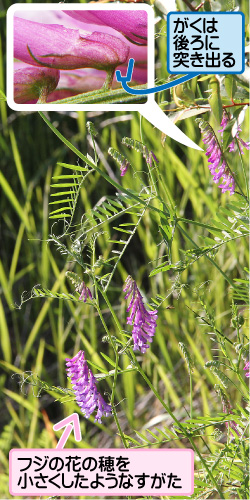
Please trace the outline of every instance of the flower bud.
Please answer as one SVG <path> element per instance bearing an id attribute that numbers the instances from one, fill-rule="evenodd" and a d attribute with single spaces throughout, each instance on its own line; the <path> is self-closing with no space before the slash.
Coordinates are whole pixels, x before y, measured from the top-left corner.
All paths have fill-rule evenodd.
<path id="1" fill-rule="evenodd" d="M 41 102 L 46 102 L 47 96 L 55 90 L 59 81 L 60 76 L 60 72 L 56 69 L 46 68 L 40 68 L 29 66 L 31 67 L 25 67 L 14 72 L 14 99 L 16 103 L 22 104 L 28 101 L 41 99 Z"/>

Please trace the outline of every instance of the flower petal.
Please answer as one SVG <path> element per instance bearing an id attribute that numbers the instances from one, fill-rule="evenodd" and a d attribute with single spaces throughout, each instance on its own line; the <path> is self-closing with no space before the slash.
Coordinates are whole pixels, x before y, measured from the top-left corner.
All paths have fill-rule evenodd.
<path id="1" fill-rule="evenodd" d="M 129 46 L 118 38 L 108 34 L 99 32 L 88 33 L 66 28 L 64 26 L 38 23 L 15 17 L 14 26 L 14 57 L 29 64 L 36 66 L 45 66 L 60 69 L 74 69 L 83 67 L 87 67 L 108 70 L 126 62 L 129 54 Z"/>
<path id="2" fill-rule="evenodd" d="M 144 10 L 124 11 L 115 10 L 113 11 L 102 11 L 88 12 L 80 10 L 76 11 L 63 11 L 70 16 L 85 23 L 88 22 L 95 24 L 101 24 L 110 26 L 120 32 L 131 41 L 143 45 L 147 45 L 147 14 Z"/>

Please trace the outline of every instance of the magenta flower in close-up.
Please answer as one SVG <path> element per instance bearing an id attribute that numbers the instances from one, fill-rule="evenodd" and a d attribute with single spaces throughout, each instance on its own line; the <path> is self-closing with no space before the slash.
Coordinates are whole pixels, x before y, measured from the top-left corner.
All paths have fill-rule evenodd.
<path id="1" fill-rule="evenodd" d="M 44 102 L 51 102 L 81 94 L 107 88 L 121 88 L 121 84 L 117 82 L 114 76 L 116 67 L 121 71 L 122 75 L 126 74 L 128 57 L 132 57 L 135 61 L 132 84 L 144 84 L 147 80 L 147 40 L 141 44 L 137 44 L 127 38 L 122 34 L 120 12 L 118 18 L 116 10 L 111 12 L 115 15 L 110 22 L 106 21 L 107 11 L 101 20 L 102 11 L 80 11 L 78 20 L 78 11 L 66 12 L 49 10 L 35 11 L 18 11 L 14 17 L 14 61 L 15 71 L 17 65 L 26 64 L 27 73 L 31 75 L 30 66 L 49 68 L 61 70 L 58 84 L 55 90 L 47 94 Z M 147 20 L 147 14 L 142 11 L 129 11 L 124 13 L 123 20 L 125 28 L 133 31 L 134 35 L 143 38 L 143 27 Z M 38 103 L 44 103 L 34 92 L 27 93 L 27 100 L 23 91 L 21 98 L 17 86 L 14 86 L 14 99 L 21 104 L 25 103 L 32 104 L 39 99 Z M 34 70 L 34 84 L 36 79 Z M 114 23 L 115 27 L 110 26 Z"/>
<path id="2" fill-rule="evenodd" d="M 111 70 L 127 61 L 129 53 L 129 47 L 119 38 L 105 33 L 99 32 L 87 33 L 80 30 L 70 29 L 60 25 L 44 24 L 15 17 L 14 26 L 14 57 L 29 64 L 37 66 L 43 66 L 60 69 L 73 69 L 85 67 L 100 69 Z"/>
<path id="3" fill-rule="evenodd" d="M 94 24 L 107 25 L 120 32 L 133 43 L 147 45 L 147 14 L 144 10 L 124 11 L 126 10 L 102 11 L 92 11 L 88 12 L 81 10 L 76 11 L 64 11 L 65 13 L 74 18 L 85 23 L 88 22 Z"/>
<path id="4" fill-rule="evenodd" d="M 60 72 L 56 69 L 48 68 L 39 68 L 30 66 L 29 68 L 28 66 L 14 72 L 14 95 L 16 103 L 24 103 L 28 101 L 34 100 L 38 100 L 41 102 L 46 102 L 48 95 L 52 93 L 56 88 L 58 84 L 60 76 Z"/>
<path id="5" fill-rule="evenodd" d="M 245 365 L 243 369 L 245 371 L 246 371 L 245 375 L 248 379 L 250 376 L 250 363 L 248 360 L 245 364 Z"/>
<path id="6" fill-rule="evenodd" d="M 235 181 L 233 176 L 225 160 L 220 146 L 213 130 L 208 123 L 202 120 L 198 120 L 199 125 L 201 132 L 203 135 L 202 139 L 203 143 L 207 146 L 206 152 L 206 156 L 208 156 L 209 169 L 213 177 L 213 181 L 217 184 L 222 180 L 221 184 L 219 184 L 219 188 L 221 188 L 223 194 L 228 190 L 230 195 L 233 195 L 235 191 Z M 222 129 L 226 126 L 225 122 L 221 123 Z"/>
<path id="7" fill-rule="evenodd" d="M 133 326 L 132 333 L 134 344 L 133 349 L 145 353 L 149 345 L 152 341 L 155 333 L 157 317 L 157 310 L 149 311 L 145 308 L 143 301 L 142 296 L 138 288 L 136 283 L 131 276 L 127 276 L 123 290 L 126 294 L 125 299 L 127 299 L 130 295 L 130 302 L 126 312 L 130 311 L 130 315 L 127 319 L 127 323 Z"/>
<path id="8" fill-rule="evenodd" d="M 112 415 L 112 410 L 111 405 L 107 404 L 97 389 L 96 384 L 96 380 L 92 372 L 88 367 L 85 357 L 84 351 L 80 350 L 72 359 L 66 358 L 66 371 L 68 376 L 71 380 L 77 403 L 85 417 L 89 418 L 94 411 L 98 411 L 95 416 L 95 421 L 101 422 L 102 417 L 107 417 Z"/>

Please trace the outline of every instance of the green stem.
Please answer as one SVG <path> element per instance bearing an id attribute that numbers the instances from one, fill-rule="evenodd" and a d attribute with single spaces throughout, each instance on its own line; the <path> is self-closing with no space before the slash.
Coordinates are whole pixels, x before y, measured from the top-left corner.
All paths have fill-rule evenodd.
<path id="1" fill-rule="evenodd" d="M 123 192 L 131 198 L 134 199 L 141 204 L 157 212 L 162 214 L 161 210 L 148 203 L 131 191 L 129 191 L 121 185 L 115 181 L 107 174 L 103 171 L 94 163 L 84 155 L 69 141 L 60 133 L 46 117 L 42 112 L 38 112 L 48 126 L 63 143 L 72 151 L 85 163 L 98 172 L 105 180 L 119 191 Z M 164 213 L 165 216 L 169 216 L 170 214 Z"/>
<path id="2" fill-rule="evenodd" d="M 247 395 L 247 398 L 249 394 L 249 390 L 248 383 L 247 385 L 244 379 L 243 380 L 241 373 L 240 375 L 239 370 L 236 370 L 237 375 L 244 388 L 246 389 L 246 393 L 248 394 L 245 395 L 241 392 L 245 398 Z"/>
<path id="3" fill-rule="evenodd" d="M 222 275 L 228 282 L 234 289 L 234 282 L 228 277 L 214 260 L 207 255 L 205 253 L 204 255 L 218 270 Z M 177 226 L 180 230 L 185 236 L 195 247 L 195 248 L 199 248 L 199 247 L 188 234 L 177 222 Z"/>
<path id="4" fill-rule="evenodd" d="M 48 91 L 47 87 L 42 87 L 40 90 L 39 94 L 39 98 L 36 104 L 45 104 L 47 103 Z"/>
<path id="5" fill-rule="evenodd" d="M 190 417 L 192 420 L 193 416 L 193 395 L 192 378 L 192 374 L 190 370 Z"/>
<path id="6" fill-rule="evenodd" d="M 102 323 L 105 330 L 112 346 L 115 354 L 115 367 L 113 381 L 111 397 L 110 401 L 112 408 L 112 413 L 117 426 L 117 428 L 123 444 L 126 449 L 127 447 L 127 443 L 124 435 L 120 426 L 115 407 L 114 402 L 115 396 L 115 392 L 118 370 L 118 364 L 119 356 L 118 358 L 117 348 L 115 343 L 104 320 L 99 304 L 98 290 L 98 286 L 95 279 L 94 280 L 94 284 L 96 292 L 96 308 L 97 310 Z"/>
<path id="7" fill-rule="evenodd" d="M 75 96 L 70 97 L 51 102 L 50 104 L 94 104 L 98 103 L 102 104 L 113 103 L 130 103 L 140 101 L 145 97 L 142 95 L 132 95 L 128 93 L 122 89 L 107 89 L 107 85 L 109 81 L 109 76 L 108 76 L 102 88 L 94 91 L 82 93 Z M 146 85 L 140 85 L 133 88 L 137 89 L 146 89 Z"/>
<path id="8" fill-rule="evenodd" d="M 244 198 L 249 202 L 249 191 L 247 177 L 241 152 L 240 151 L 238 140 L 236 137 L 236 141 L 238 150 L 240 157 L 241 167 L 243 172 L 245 183 L 247 195 L 247 198 L 243 193 Z M 240 186 L 237 183 L 238 187 Z"/>
<path id="9" fill-rule="evenodd" d="M 214 477 L 198 449 L 193 440 L 191 436 L 177 419 L 174 415 L 170 409 L 163 400 L 160 395 L 154 387 L 140 366 L 133 352 L 134 362 L 138 371 L 144 379 L 148 385 L 167 412 L 172 418 L 179 428 L 190 442 L 193 448 L 199 457 L 202 464 L 215 487 L 220 496 L 220 500 L 225 498 L 221 490 Z"/>
<path id="10" fill-rule="evenodd" d="M 124 338 L 123 331 L 121 327 L 120 323 L 116 314 L 108 298 L 106 293 L 103 291 L 99 285 L 96 286 L 103 297 L 110 311 L 113 318 L 115 324 L 123 341 L 126 343 L 126 339 Z"/>
<path id="11" fill-rule="evenodd" d="M 114 75 L 115 71 L 115 68 L 113 68 L 109 71 L 107 71 L 107 75 L 104 83 L 102 87 L 103 90 L 107 90 L 111 89 Z"/>
<path id="12" fill-rule="evenodd" d="M 220 336 L 226 341 L 230 343 L 233 347 L 233 342 L 221 332 L 216 328 L 208 321 L 203 317 L 198 315 L 195 311 L 187 306 L 187 308 L 193 312 L 197 318 L 201 319 L 203 323 L 204 323 L 210 327 L 214 330 L 216 335 L 218 334 Z"/>
<path id="13" fill-rule="evenodd" d="M 120 426 L 119 421 L 117 415 L 115 406 L 112 406 L 112 411 L 119 433 L 120 436 L 123 444 L 124 446 L 124 448 L 128 448 L 128 447 L 125 436 L 124 435 Z"/>

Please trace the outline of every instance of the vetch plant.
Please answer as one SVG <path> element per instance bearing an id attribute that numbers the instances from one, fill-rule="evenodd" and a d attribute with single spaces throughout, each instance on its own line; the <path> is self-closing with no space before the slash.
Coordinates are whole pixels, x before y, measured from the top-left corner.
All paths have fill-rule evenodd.
<path id="1" fill-rule="evenodd" d="M 60 354 L 60 384 L 63 395 L 58 397 L 74 410 L 79 407 L 87 420 L 82 422 L 91 443 L 100 446 L 101 432 L 116 446 L 133 447 L 152 446 L 189 446 L 195 451 L 197 472 L 200 479 L 195 478 L 195 495 L 208 494 L 220 498 L 227 498 L 235 480 L 228 466 L 229 456 L 233 464 L 247 464 L 243 456 L 246 451 L 247 386 L 242 361 L 246 348 L 242 317 L 246 297 L 236 280 L 243 278 L 241 251 L 237 256 L 236 245 L 248 235 L 246 199 L 236 192 L 233 200 L 220 207 L 216 191 L 215 200 L 196 183 L 200 171 L 190 172 L 189 167 L 201 160 L 190 153 L 188 167 L 174 151 L 174 145 L 170 142 L 167 153 L 161 151 L 160 137 L 154 138 L 149 124 L 144 128 L 135 115 L 130 137 L 121 138 L 115 128 L 100 139 L 97 133 L 102 117 L 95 118 L 95 127 L 89 121 L 86 126 L 87 142 L 92 149 L 86 155 L 76 146 L 79 136 L 63 137 L 60 122 L 57 129 L 46 115 L 40 114 L 48 127 L 63 144 L 63 159 L 66 151 L 75 154 L 78 159 L 69 164 L 58 160 L 51 183 L 50 214 L 53 224 L 47 240 L 50 244 L 55 283 L 50 278 L 47 287 L 34 287 L 30 296 L 54 304 L 52 314 L 58 314 L 59 322 L 53 321 L 52 330 L 56 340 L 54 352 Z M 217 381 L 232 406 L 225 413 L 215 394 L 214 385 Z M 197 300 L 195 287 L 205 289 L 202 314 L 190 309 Z M 235 305 L 230 322 L 230 298 L 236 294 L 239 305 Z M 109 398 L 99 391 L 98 380 L 109 387 Z M 73 384 L 73 390 L 65 386 L 65 356 L 67 373 Z M 26 346 L 21 358 L 29 362 L 29 352 Z M 59 393 L 60 387 L 50 388 L 44 384 L 44 390 Z M 243 491 L 242 478 L 237 477 L 236 484 Z M 185 210 L 187 199 L 193 211 Z M 72 281 L 73 287 L 64 279 L 65 275 Z M 93 425 L 103 425 L 93 433 Z M 142 413 L 137 413 L 143 399 Z M 92 442 L 92 434 L 96 435 L 96 443 Z M 28 298 L 24 295 L 22 299 L 23 305 Z M 126 314 L 123 306 L 128 300 Z M 214 438 L 217 430 L 221 438 Z M 110 143 L 117 147 L 109 150 Z M 53 244 L 58 252 L 53 253 Z M 117 162 L 121 170 L 116 169 Z"/>

